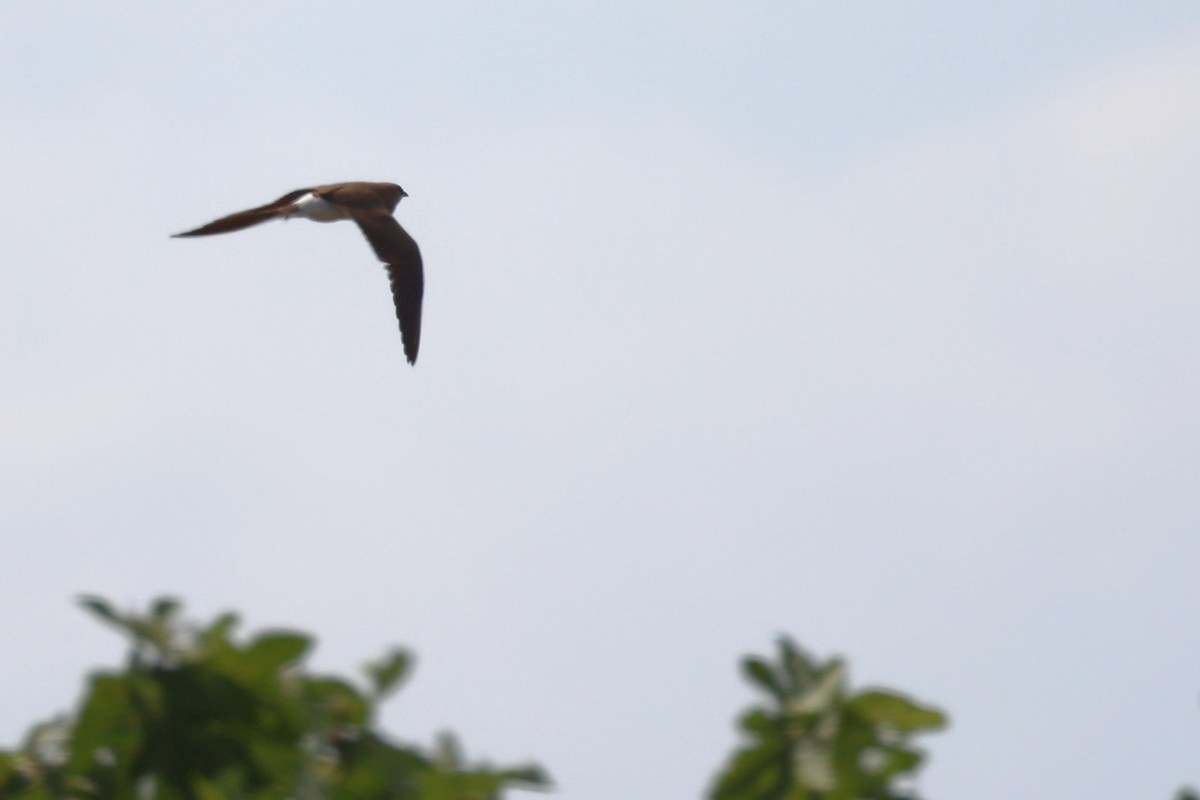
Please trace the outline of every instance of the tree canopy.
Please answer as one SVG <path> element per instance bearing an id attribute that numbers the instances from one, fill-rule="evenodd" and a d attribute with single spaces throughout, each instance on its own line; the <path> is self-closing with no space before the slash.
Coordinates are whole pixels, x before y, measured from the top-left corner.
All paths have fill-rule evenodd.
<path id="1" fill-rule="evenodd" d="M 205 625 L 185 622 L 180 602 L 167 598 L 154 601 L 145 612 L 123 612 L 97 597 L 84 597 L 81 606 L 129 639 L 128 657 L 122 668 L 93 671 L 74 712 L 34 725 L 16 749 L 0 752 L 0 799 L 9 800 L 493 800 L 512 790 L 551 789 L 549 774 L 537 765 L 494 766 L 467 758 L 456 736 L 446 732 L 425 746 L 401 742 L 379 728 L 379 708 L 412 675 L 413 655 L 399 647 L 366 664 L 357 678 L 315 674 L 304 663 L 314 646 L 312 636 L 289 630 L 269 630 L 238 637 L 239 616 L 226 612 Z M 926 756 L 915 738 L 946 726 L 945 714 L 898 691 L 880 688 L 851 689 L 843 658 L 816 659 L 788 637 L 781 637 L 772 656 L 744 657 L 740 669 L 760 698 L 739 717 L 740 741 L 707 790 L 708 800 L 918 800 L 916 778 Z M 1183 789 L 1178 800 L 1197 797 Z"/>
<path id="2" fill-rule="evenodd" d="M 505 788 L 548 788 L 549 778 L 538 766 L 498 767 L 468 762 L 453 734 L 445 734 L 427 748 L 398 743 L 377 727 L 380 702 L 402 685 L 414 664 L 410 653 L 396 648 L 366 666 L 361 681 L 310 673 L 303 665 L 313 638 L 294 631 L 266 631 L 240 642 L 234 636 L 239 617 L 227 613 L 205 626 L 186 626 L 180 619 L 181 604 L 171 599 L 157 600 L 145 614 L 119 612 L 103 600 L 89 596 L 81 604 L 131 640 L 125 669 L 92 673 L 76 714 L 35 725 L 17 751 L 0 753 L 0 796 L 6 800 L 56 800 L 70 798 L 185 800 L 317 800 L 365 800 L 371 798 L 438 800 L 482 800 L 499 797 Z"/>

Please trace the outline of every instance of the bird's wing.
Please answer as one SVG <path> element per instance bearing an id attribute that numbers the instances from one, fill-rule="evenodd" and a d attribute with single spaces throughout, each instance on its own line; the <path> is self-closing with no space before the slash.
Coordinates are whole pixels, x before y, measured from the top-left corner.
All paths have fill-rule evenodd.
<path id="1" fill-rule="evenodd" d="M 405 352 L 408 362 L 414 365 L 419 351 L 423 289 L 423 271 L 422 260 L 417 243 L 385 209 L 351 209 L 352 217 L 359 226 L 378 258 L 386 265 Z"/>
<path id="2" fill-rule="evenodd" d="M 286 213 L 287 207 L 312 189 L 300 189 L 289 193 L 268 204 L 228 215 L 195 229 L 173 235 L 173 238 L 191 237 L 233 232 L 273 219 Z"/>

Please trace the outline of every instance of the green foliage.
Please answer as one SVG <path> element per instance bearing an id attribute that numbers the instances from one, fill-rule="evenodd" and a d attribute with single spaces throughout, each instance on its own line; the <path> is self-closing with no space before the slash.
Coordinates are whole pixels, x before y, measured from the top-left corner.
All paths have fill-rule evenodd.
<path id="1" fill-rule="evenodd" d="M 778 642 L 778 659 L 774 664 L 757 656 L 743 659 L 744 675 L 768 696 L 767 702 L 746 712 L 739 723 L 747 739 L 714 782 L 710 800 L 906 800 L 915 796 L 897 788 L 903 779 L 913 776 L 924 755 L 909 742 L 913 735 L 942 728 L 947 722 L 944 714 L 893 692 L 875 689 L 852 694 L 847 689 L 845 664 L 838 658 L 820 664 L 785 637 Z"/>
<path id="2" fill-rule="evenodd" d="M 290 631 L 264 632 L 241 644 L 232 637 L 238 617 L 227 613 L 205 628 L 187 628 L 179 622 L 180 604 L 168 598 L 154 602 L 146 614 L 121 613 L 99 598 L 87 597 L 81 605 L 132 640 L 128 664 L 123 671 L 94 673 L 74 718 L 59 718 L 34 727 L 16 752 L 0 752 L 0 798 L 7 800 L 149 800 L 488 800 L 501 797 L 505 788 L 546 788 L 550 781 L 538 767 L 498 768 L 466 763 L 453 736 L 443 735 L 430 752 L 393 742 L 374 726 L 380 700 L 399 687 L 411 669 L 411 656 L 397 649 L 364 667 L 369 688 L 363 691 L 344 679 L 306 673 L 302 663 L 312 644 L 310 637 Z"/>
<path id="3" fill-rule="evenodd" d="M 15 751 L 0 751 L 0 800 L 497 800 L 509 788 L 545 789 L 550 780 L 538 766 L 498 768 L 468 762 L 453 734 L 442 734 L 428 751 L 394 742 L 375 726 L 381 701 L 401 687 L 413 669 L 412 656 L 397 648 L 364 665 L 365 690 L 339 677 L 310 674 L 302 664 L 313 643 L 307 635 L 286 631 L 265 631 L 243 643 L 234 639 L 238 616 L 224 613 L 205 628 L 180 623 L 181 604 L 171 599 L 156 600 L 145 614 L 119 612 L 101 598 L 84 597 L 80 604 L 131 640 L 126 669 L 93 673 L 76 714 L 35 725 Z M 742 659 L 743 674 L 767 699 L 740 717 L 745 740 L 713 783 L 709 800 L 917 800 L 910 784 L 925 755 L 910 742 L 913 736 L 944 728 L 946 715 L 896 692 L 874 689 L 850 693 L 843 660 L 818 662 L 786 637 L 779 640 L 776 661 L 753 656 Z M 1195 789 L 1183 788 L 1175 800 L 1200 800 Z"/>

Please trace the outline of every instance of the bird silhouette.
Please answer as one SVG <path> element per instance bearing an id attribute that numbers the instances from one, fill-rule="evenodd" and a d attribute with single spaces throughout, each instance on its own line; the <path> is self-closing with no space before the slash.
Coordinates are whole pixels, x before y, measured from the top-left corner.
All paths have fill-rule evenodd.
<path id="1" fill-rule="evenodd" d="M 173 238 L 197 237 L 238 231 L 270 220 L 300 217 L 319 222 L 330 222 L 351 219 L 358 225 L 376 255 L 386 267 L 407 361 L 415 365 L 420 344 L 422 303 L 424 282 L 422 258 L 415 240 L 402 228 L 393 215 L 400 200 L 409 195 L 399 186 L 393 183 L 345 182 L 295 190 L 284 195 L 271 203 L 231 214 L 192 230 L 174 234 Z"/>

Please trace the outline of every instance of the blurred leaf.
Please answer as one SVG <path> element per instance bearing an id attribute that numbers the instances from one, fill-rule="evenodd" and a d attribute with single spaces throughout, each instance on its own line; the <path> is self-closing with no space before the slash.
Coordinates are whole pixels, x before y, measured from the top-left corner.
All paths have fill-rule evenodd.
<path id="1" fill-rule="evenodd" d="M 455 735 L 448 732 L 442 732 L 437 736 L 432 757 L 433 763 L 440 768 L 450 771 L 458 770 L 461 765 L 462 761 L 461 747 Z"/>
<path id="2" fill-rule="evenodd" d="M 710 796 L 714 800 L 772 800 L 785 797 L 791 778 L 786 742 L 782 740 L 766 740 L 756 746 L 744 748 L 735 755 L 730 765 L 718 779 L 717 784 Z"/>
<path id="3" fill-rule="evenodd" d="M 913 701 L 896 693 L 878 690 L 861 692 L 848 702 L 849 708 L 863 717 L 879 725 L 887 726 L 902 732 L 942 728 L 946 723 L 945 715 L 933 709 L 919 705 Z"/>
<path id="4" fill-rule="evenodd" d="M 175 616 L 181 606 L 178 600 L 168 597 L 155 599 L 151 606 L 151 618 L 154 623 L 164 626 L 169 626 L 174 622 Z"/>
<path id="5" fill-rule="evenodd" d="M 368 662 L 364 668 L 372 683 L 372 691 L 376 698 L 384 697 L 399 685 L 411 670 L 412 660 L 410 654 L 400 649 L 393 649 L 383 657 L 375 661 Z"/>
<path id="6" fill-rule="evenodd" d="M 780 662 L 782 670 L 788 678 L 790 685 L 790 694 L 805 690 L 814 682 L 814 668 L 811 661 L 793 640 L 785 636 L 779 638 L 777 643 L 780 653 Z"/>
<path id="7" fill-rule="evenodd" d="M 517 782 L 530 789 L 549 788 L 550 784 L 548 776 L 538 766 L 529 766 L 518 769 L 494 769 L 486 765 L 471 768 L 466 766 L 461 746 L 454 734 L 444 733 L 438 736 L 434 756 L 430 765 L 433 769 L 423 772 L 419 782 L 421 800 L 491 800 L 498 797 L 506 784 Z"/>
<path id="8" fill-rule="evenodd" d="M 741 727 L 752 733 L 763 735 L 774 733 L 781 728 L 778 718 L 761 709 L 753 709 L 745 714 L 740 722 Z"/>
<path id="9" fill-rule="evenodd" d="M 248 677 L 255 681 L 277 675 L 280 671 L 300 660 L 308 650 L 311 644 L 309 637 L 300 634 L 288 632 L 276 632 L 257 636 L 245 651 L 244 660 L 248 670 Z"/>
<path id="10" fill-rule="evenodd" d="M 108 602 L 98 597 L 85 595 L 79 598 L 79 602 L 83 607 L 131 637 L 136 645 L 131 654 L 131 662 L 140 663 L 148 656 L 156 663 L 166 663 L 172 659 L 172 616 L 175 608 L 174 601 L 160 599 L 154 603 L 150 615 L 144 618 L 135 615 L 118 613 Z M 149 651 L 141 645 L 149 645 Z"/>
<path id="11" fill-rule="evenodd" d="M 129 762 L 140 749 L 144 732 L 142 719 L 130 696 L 130 690 L 138 691 L 137 684 L 142 683 L 141 692 L 152 692 L 154 688 L 149 681 L 138 676 L 123 678 L 111 675 L 99 674 L 94 676 L 73 728 L 70 744 L 70 766 L 73 772 L 89 772 L 98 759 Z"/>
<path id="12" fill-rule="evenodd" d="M 743 659 L 742 664 L 743 673 L 750 681 L 765 690 L 778 700 L 782 700 L 786 695 L 786 688 L 780 684 L 772 670 L 763 659 L 751 656 Z"/>
<path id="13" fill-rule="evenodd" d="M 340 679 L 324 677 L 307 679 L 303 689 L 304 699 L 311 713 L 315 715 L 315 723 L 319 729 L 325 730 L 333 727 L 352 726 L 364 726 L 368 721 L 371 705 L 352 684 Z"/>
<path id="14" fill-rule="evenodd" d="M 95 596 L 86 595 L 79 597 L 79 603 L 85 608 L 102 619 L 110 623 L 118 626 L 125 627 L 126 623 L 123 617 L 116 612 L 104 599 Z"/>
<path id="15" fill-rule="evenodd" d="M 809 714 L 816 714 L 836 708 L 841 701 L 844 694 L 845 666 L 841 660 L 835 658 L 821 668 L 810 672 L 811 679 L 808 688 L 787 704 L 787 710 L 792 713 Z"/>
<path id="16" fill-rule="evenodd" d="M 860 768 L 868 772 L 872 775 L 886 781 L 894 776 L 909 772 L 919 766 L 923 756 L 918 752 L 896 747 L 880 747 L 860 753 Z"/>
<path id="17" fill-rule="evenodd" d="M 416 797 L 418 776 L 428 770 L 428 761 L 413 750 L 394 746 L 372 733 L 357 737 L 338 741 L 339 765 L 338 779 L 334 784 L 333 800 L 356 800 L 360 798 L 389 797 Z"/>
<path id="18" fill-rule="evenodd" d="M 505 770 L 501 773 L 504 780 L 524 784 L 523 788 L 551 789 L 552 781 L 544 769 L 536 765 L 530 765 L 524 767 Z"/>
<path id="19" fill-rule="evenodd" d="M 240 622 L 239 616 L 234 613 L 228 612 L 221 615 L 209 626 L 202 631 L 201 638 L 206 641 L 227 643 L 230 639 L 232 632 Z"/>
<path id="20" fill-rule="evenodd" d="M 0 752 L 0 792 L 12 784 L 17 776 L 17 761 L 19 757 L 17 754 L 9 752 Z M 0 798 L 4 795 L 0 793 Z"/>

